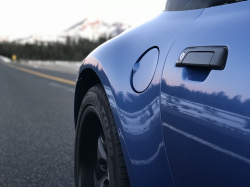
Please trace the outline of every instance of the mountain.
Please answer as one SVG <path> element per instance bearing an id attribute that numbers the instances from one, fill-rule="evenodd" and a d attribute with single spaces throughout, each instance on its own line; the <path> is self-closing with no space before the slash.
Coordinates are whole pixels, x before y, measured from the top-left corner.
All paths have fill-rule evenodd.
<path id="1" fill-rule="evenodd" d="M 63 37 L 71 37 L 76 38 L 74 37 L 83 38 L 88 38 L 92 40 L 95 40 L 101 37 L 114 37 L 120 34 L 124 31 L 130 27 L 130 25 L 120 22 L 110 23 L 98 20 L 93 20 L 85 19 L 80 22 L 70 27 L 63 32 L 60 36 Z"/>
<path id="2" fill-rule="evenodd" d="M 21 38 L 14 41 L 20 43 L 25 43 L 46 42 L 65 42 L 68 37 L 77 39 L 82 38 L 86 38 L 92 40 L 96 40 L 101 37 L 114 37 L 120 34 L 124 31 L 130 27 L 130 26 L 131 25 L 120 22 L 109 23 L 104 21 L 98 20 L 83 19 L 83 20 L 71 26 L 67 29 L 62 32 L 55 35 L 45 35 L 47 36 L 39 35 L 32 35 L 25 38 Z"/>

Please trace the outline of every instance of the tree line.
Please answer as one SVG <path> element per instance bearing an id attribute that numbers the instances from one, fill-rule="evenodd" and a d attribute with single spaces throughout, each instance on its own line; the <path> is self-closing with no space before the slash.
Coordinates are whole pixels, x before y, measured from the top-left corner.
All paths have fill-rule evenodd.
<path id="1" fill-rule="evenodd" d="M 56 60 L 63 61 L 80 61 L 84 59 L 90 52 L 100 45 L 108 40 L 109 38 L 102 37 L 95 41 L 84 38 L 77 39 L 67 37 L 66 42 L 41 42 L 29 43 L 23 44 L 15 42 L 0 42 L 0 55 L 7 57 L 11 59 L 14 54 L 17 58 L 17 60 L 48 60 L 52 61 Z"/>

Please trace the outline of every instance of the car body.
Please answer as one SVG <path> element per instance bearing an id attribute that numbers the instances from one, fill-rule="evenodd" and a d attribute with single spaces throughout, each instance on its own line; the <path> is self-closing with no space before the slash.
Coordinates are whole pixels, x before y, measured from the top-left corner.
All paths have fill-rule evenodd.
<path id="1" fill-rule="evenodd" d="M 84 96 L 93 85 L 101 83 L 105 89 L 112 111 L 118 132 L 131 186 L 250 186 L 250 89 L 249 85 L 250 75 L 249 41 L 250 25 L 250 1 L 245 1 L 211 7 L 207 5 L 200 5 L 197 0 L 193 3 L 198 7 L 185 7 L 181 10 L 164 11 L 153 19 L 137 27 L 128 30 L 97 48 L 84 60 L 79 72 L 75 96 L 75 121 L 77 122 L 79 109 Z M 218 54 L 217 49 L 225 50 L 224 64 L 218 68 L 211 66 L 212 59 Z M 208 64 L 195 64 L 197 59 L 205 59 L 203 55 L 209 55 Z M 183 63 L 189 54 L 193 54 L 192 63 Z M 170 0 L 165 7 L 171 9 L 181 6 L 172 5 Z M 194 53 L 184 53 L 188 49 L 192 49 Z M 180 59 L 182 64 L 178 66 Z"/>

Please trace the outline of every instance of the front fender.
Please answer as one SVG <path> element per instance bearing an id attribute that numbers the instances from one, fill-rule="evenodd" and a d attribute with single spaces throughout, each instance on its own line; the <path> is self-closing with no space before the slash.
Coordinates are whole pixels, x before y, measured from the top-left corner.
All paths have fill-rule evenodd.
<path id="1" fill-rule="evenodd" d="M 136 28 L 130 30 L 102 45 L 95 50 L 84 60 L 83 65 L 80 67 L 79 74 L 87 68 L 92 69 L 96 73 L 104 87 L 111 107 L 116 124 L 130 180 L 132 186 L 174 186 L 166 152 L 162 130 L 160 104 L 160 94 L 161 90 L 160 85 L 162 72 L 167 54 L 178 34 L 201 14 L 203 10 L 194 10 L 190 11 L 170 12 L 164 12 L 152 20 Z M 142 93 L 136 93 L 131 86 L 131 73 L 133 66 L 137 60 L 145 51 L 153 46 L 157 46 L 160 52 L 158 63 L 154 76 L 150 85 L 147 90 Z"/>

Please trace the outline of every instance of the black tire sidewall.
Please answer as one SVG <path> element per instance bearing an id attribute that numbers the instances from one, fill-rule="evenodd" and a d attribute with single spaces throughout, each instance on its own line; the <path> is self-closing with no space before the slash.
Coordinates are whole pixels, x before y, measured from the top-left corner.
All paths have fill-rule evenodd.
<path id="1" fill-rule="evenodd" d="M 119 180 L 117 175 L 118 171 L 116 165 L 117 167 L 117 158 L 115 155 L 119 154 L 117 153 L 116 153 L 114 148 L 116 144 L 115 140 L 115 136 L 114 136 L 117 132 L 115 128 L 114 121 L 110 106 L 105 92 L 102 86 L 101 85 L 97 85 L 97 86 L 92 87 L 87 93 L 82 102 L 77 123 L 75 150 L 75 158 L 76 156 L 77 149 L 82 149 L 79 147 L 77 147 L 77 137 L 79 132 L 81 132 L 80 127 L 85 124 L 82 124 L 82 118 L 84 113 L 86 109 L 90 106 L 94 107 L 98 115 L 101 122 L 103 131 L 105 136 L 105 139 L 107 146 L 108 161 L 109 177 L 110 187 L 114 187 L 118 185 L 114 182 Z M 76 158 L 75 159 L 75 172 L 77 172 L 76 169 L 77 165 Z M 77 173 L 75 173 L 75 183 L 77 180 Z"/>

